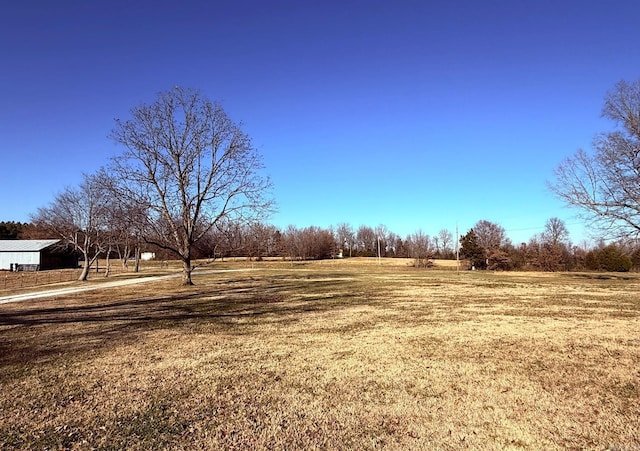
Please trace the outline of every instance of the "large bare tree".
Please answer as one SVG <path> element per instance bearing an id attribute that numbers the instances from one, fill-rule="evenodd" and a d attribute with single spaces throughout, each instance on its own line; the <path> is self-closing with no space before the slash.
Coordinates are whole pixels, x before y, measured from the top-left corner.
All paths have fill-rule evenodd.
<path id="1" fill-rule="evenodd" d="M 269 197 L 270 180 L 261 174 L 263 166 L 259 153 L 253 146 L 249 137 L 228 116 L 219 104 L 210 102 L 199 91 L 177 87 L 169 91 L 159 93 L 155 102 L 132 108 L 130 120 L 117 120 L 111 137 L 126 150 L 113 160 L 113 171 L 121 181 L 121 196 L 147 213 L 144 218 L 145 240 L 175 254 L 183 263 L 182 284 L 192 285 L 192 252 L 195 246 L 215 225 L 224 220 L 243 222 L 259 218 L 270 210 L 273 202 Z"/>
<path id="2" fill-rule="evenodd" d="M 550 184 L 552 191 L 570 206 L 578 207 L 582 212 L 583 216 L 606 235 L 618 237 L 638 236 L 640 232 L 640 79 L 632 82 L 620 81 L 606 96 L 602 116 L 614 121 L 619 128 L 611 132 L 597 135 L 593 141 L 594 153 L 590 154 L 580 149 L 571 157 L 564 160 L 556 169 L 554 182 Z"/>
<path id="3" fill-rule="evenodd" d="M 103 179 L 104 173 L 100 172 L 93 175 L 84 175 L 83 180 L 77 188 L 68 187 L 58 194 L 48 207 L 39 208 L 31 218 L 34 225 L 61 239 L 64 244 L 70 246 L 77 252 L 81 254 L 83 259 L 83 269 L 79 277 L 79 281 L 87 281 L 90 267 L 107 248 L 111 237 L 109 231 L 110 206 L 111 198 L 107 185 Z"/>

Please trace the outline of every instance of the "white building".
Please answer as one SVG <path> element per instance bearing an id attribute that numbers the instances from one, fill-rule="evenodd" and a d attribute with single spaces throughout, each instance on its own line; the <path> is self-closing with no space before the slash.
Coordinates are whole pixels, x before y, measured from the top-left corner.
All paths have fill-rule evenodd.
<path id="1" fill-rule="evenodd" d="M 12 270 L 23 269 L 35 270 L 60 268 L 73 266 L 73 258 L 71 258 L 69 253 L 62 253 L 58 252 L 55 246 L 61 240 L 51 239 L 45 240 L 0 240 L 0 270 Z M 77 259 L 75 259 L 75 264 L 77 267 Z"/>
<path id="2" fill-rule="evenodd" d="M 142 252 L 140 255 L 140 259 L 144 261 L 147 261 L 155 259 L 155 253 L 153 252 Z"/>

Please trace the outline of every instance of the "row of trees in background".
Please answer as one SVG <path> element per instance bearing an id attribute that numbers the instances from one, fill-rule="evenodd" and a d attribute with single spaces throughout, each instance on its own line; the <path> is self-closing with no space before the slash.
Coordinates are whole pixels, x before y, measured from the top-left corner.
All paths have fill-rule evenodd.
<path id="1" fill-rule="evenodd" d="M 591 246 L 571 244 L 565 223 L 556 217 L 547 221 L 543 232 L 535 235 L 528 241 L 514 245 L 499 224 L 485 220 L 479 221 L 457 241 L 449 230 L 443 229 L 433 236 L 419 230 L 403 238 L 383 225 L 375 227 L 363 225 L 356 228 L 345 222 L 328 228 L 313 226 L 301 228 L 291 225 L 283 229 L 261 222 L 246 223 L 222 221 L 205 233 L 191 252 L 192 259 L 223 259 L 233 257 L 242 257 L 258 261 L 267 258 L 281 258 L 294 261 L 357 257 L 409 258 L 415 267 L 428 267 L 437 259 L 455 259 L 458 250 L 463 269 L 558 271 L 585 270 L 620 271 L 640 270 L 640 244 L 634 241 L 618 241 L 607 244 L 601 242 Z M 131 260 L 137 262 L 142 250 L 155 252 L 157 258 L 163 260 L 175 258 L 170 250 L 145 242 L 135 231 L 122 226 L 102 229 L 100 234 L 88 238 L 82 234 L 68 238 L 78 241 L 77 247 L 89 249 L 86 258 L 92 263 L 98 256 L 117 258 L 125 268 Z M 0 239 L 22 238 L 27 239 L 50 237 L 50 229 L 33 224 L 0 223 Z M 109 224 L 113 225 L 121 224 L 114 219 Z M 92 243 L 90 248 L 84 243 Z"/>
<path id="2" fill-rule="evenodd" d="M 301 228 L 291 225 L 282 231 L 273 226 L 256 223 L 241 227 L 229 227 L 225 229 L 217 229 L 205 242 L 215 243 L 215 249 L 209 249 L 210 255 L 220 257 L 239 255 L 257 259 L 264 257 L 284 257 L 293 260 L 302 260 L 353 257 L 391 257 L 414 258 L 417 265 L 424 265 L 428 260 L 436 258 L 455 258 L 453 236 L 448 230 L 441 230 L 436 236 L 432 237 L 420 231 L 403 238 L 382 225 L 373 228 L 362 224 L 355 230 L 350 224 L 342 223 L 334 227 L 324 228 L 313 226 Z"/>
<path id="3" fill-rule="evenodd" d="M 129 121 L 118 121 L 110 137 L 124 148 L 124 152 L 113 158 L 110 165 L 94 174 L 85 176 L 78 187 L 64 189 L 49 205 L 38 210 L 28 228 L 32 237 L 40 234 L 60 238 L 82 256 L 85 264 L 81 279 L 86 279 L 89 267 L 100 256 L 118 255 L 125 266 L 130 257 L 137 261 L 142 248 L 166 254 L 160 258 L 179 258 L 183 264 L 183 284 L 190 284 L 193 258 L 241 255 L 251 257 L 280 256 L 292 259 L 316 259 L 343 256 L 411 257 L 417 266 L 428 266 L 433 258 L 453 258 L 457 251 L 474 269 L 529 269 L 551 271 L 581 269 L 624 270 L 639 266 L 640 254 L 636 241 L 640 228 L 640 80 L 631 83 L 621 82 L 606 97 L 603 115 L 620 126 L 618 130 L 598 135 L 594 141 L 595 154 L 590 155 L 581 150 L 558 166 L 551 189 L 569 205 L 580 208 L 605 237 L 617 239 L 612 245 L 599 244 L 592 249 L 571 245 L 564 222 L 554 217 L 547 222 L 544 232 L 519 245 L 512 244 L 501 225 L 482 219 L 457 241 L 447 229 L 430 236 L 421 231 L 401 237 L 382 226 L 353 228 L 345 223 L 329 229 L 315 227 L 278 229 L 263 222 L 273 206 L 269 196 L 270 180 L 260 175 L 263 163 L 248 136 L 230 120 L 220 106 L 202 97 L 199 92 L 178 87 L 159 94 L 155 102 L 134 108 Z M 15 235 L 15 227 L 5 224 L 0 233 Z"/>
<path id="4" fill-rule="evenodd" d="M 547 221 L 543 232 L 532 237 L 528 242 L 515 245 L 506 237 L 504 229 L 500 225 L 484 220 L 480 221 L 460 239 L 460 255 L 469 261 L 470 266 L 475 269 L 510 270 L 564 271 L 579 270 L 628 271 L 633 268 L 640 269 L 640 243 L 636 240 L 620 240 L 607 244 L 602 240 L 593 246 L 584 245 L 580 246 L 571 243 L 565 223 L 557 218 L 552 218 Z"/>
<path id="5" fill-rule="evenodd" d="M 260 222 L 247 223 L 225 220 L 217 223 L 215 227 L 208 230 L 191 250 L 193 259 L 221 259 L 240 256 L 255 260 L 267 257 L 280 257 L 292 260 L 311 260 L 348 257 L 390 257 L 415 258 L 417 267 L 427 265 L 429 260 L 436 258 L 455 259 L 453 234 L 443 229 L 434 237 L 418 231 L 404 238 L 381 225 L 375 228 L 363 225 L 355 229 L 346 222 L 327 229 L 315 226 L 301 228 L 291 225 L 284 229 Z M 29 224 L 11 223 L 0 223 L 0 239 L 5 228 L 12 230 L 5 239 L 34 239 L 51 237 L 53 227 L 59 230 L 58 235 L 68 231 L 64 241 L 78 249 L 81 257 L 91 263 L 100 256 L 117 256 L 126 268 L 130 259 L 135 260 L 142 250 L 154 252 L 161 260 L 173 258 L 172 251 L 146 240 L 139 229 L 131 228 L 131 212 L 113 210 L 106 204 L 103 217 L 95 214 L 100 209 L 97 205 L 93 207 L 93 220 L 100 223 L 100 228 L 90 223 L 81 224 L 79 217 L 73 217 L 73 208 L 49 208 L 47 220 Z M 77 200 L 88 194 L 82 189 L 78 191 L 64 191 L 65 207 L 71 198 Z M 82 232 L 77 231 L 79 225 L 84 226 Z"/>

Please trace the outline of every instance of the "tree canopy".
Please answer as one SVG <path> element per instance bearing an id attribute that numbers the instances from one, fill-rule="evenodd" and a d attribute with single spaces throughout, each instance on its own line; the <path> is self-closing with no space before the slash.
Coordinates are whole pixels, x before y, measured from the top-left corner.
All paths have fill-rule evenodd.
<path id="1" fill-rule="evenodd" d="M 606 96 L 602 115 L 612 120 L 618 126 L 614 131 L 597 135 L 593 140 L 594 153 L 590 154 L 581 149 L 561 163 L 555 171 L 555 181 L 549 185 L 557 196 L 569 205 L 580 209 L 585 217 L 607 236 L 621 237 L 640 234 L 640 79 L 632 82 L 620 81 Z"/>
<path id="2" fill-rule="evenodd" d="M 260 173 L 263 167 L 260 155 L 240 126 L 232 121 L 219 104 L 210 102 L 199 91 L 176 87 L 172 90 L 159 93 L 155 102 L 132 108 L 130 120 L 117 120 L 111 137 L 125 148 L 124 152 L 113 160 L 111 171 L 119 181 L 119 195 L 144 213 L 145 240 L 171 252 L 183 261 L 183 284 L 191 284 L 191 264 L 193 247 L 214 228 L 224 220 L 247 222 L 260 217 L 270 209 L 273 201 L 267 196 L 271 181 Z"/>
<path id="3" fill-rule="evenodd" d="M 32 218 L 33 223 L 39 228 L 62 240 L 63 243 L 81 254 L 83 259 L 83 269 L 79 277 L 81 281 L 87 280 L 90 266 L 105 250 L 110 238 L 110 233 L 108 225 L 112 210 L 110 201 L 112 197 L 103 178 L 105 174 L 101 172 L 91 175 L 83 174 L 83 181 L 77 188 L 68 187 L 56 195 L 54 200 L 46 207 L 39 208 Z"/>

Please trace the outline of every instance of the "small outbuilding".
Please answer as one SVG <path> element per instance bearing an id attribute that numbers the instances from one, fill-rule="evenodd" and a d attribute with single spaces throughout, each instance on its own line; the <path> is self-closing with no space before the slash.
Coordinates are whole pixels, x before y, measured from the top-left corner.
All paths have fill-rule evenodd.
<path id="1" fill-rule="evenodd" d="M 48 239 L 46 240 L 0 240 L 0 270 L 10 270 L 14 271 L 25 270 L 44 270 L 68 268 L 73 268 L 77 267 L 77 258 L 75 254 L 59 246 L 60 240 L 54 239 Z"/>
<path id="2" fill-rule="evenodd" d="M 140 255 L 140 259 L 144 261 L 149 261 L 155 259 L 155 252 L 142 252 Z"/>

